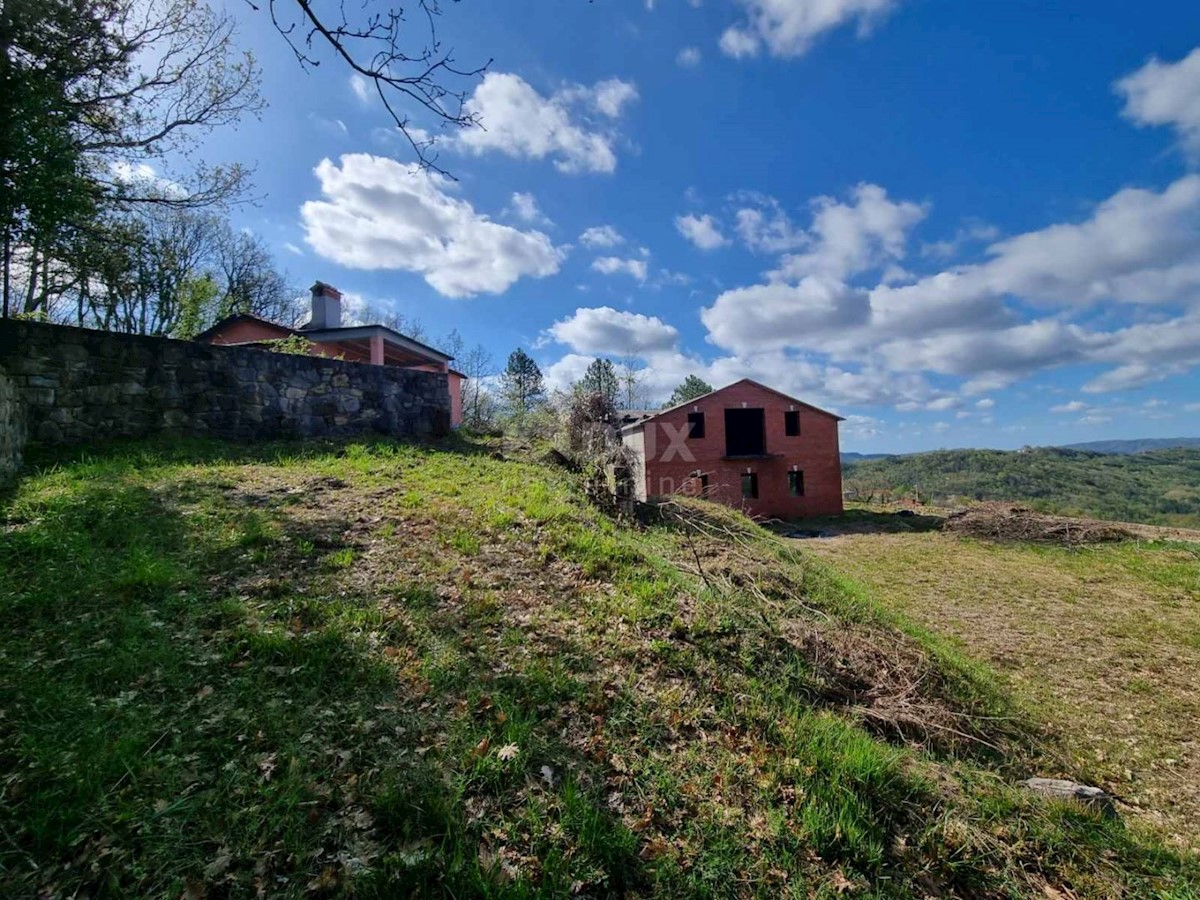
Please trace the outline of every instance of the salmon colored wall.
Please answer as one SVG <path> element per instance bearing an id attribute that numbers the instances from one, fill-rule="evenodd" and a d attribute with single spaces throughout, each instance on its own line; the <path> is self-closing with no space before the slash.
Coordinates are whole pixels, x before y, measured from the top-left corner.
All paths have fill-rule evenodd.
<path id="1" fill-rule="evenodd" d="M 709 474 L 708 497 L 741 509 L 752 515 L 788 519 L 842 513 L 842 490 L 837 419 L 787 400 L 758 386 L 737 384 L 707 398 L 665 414 L 644 426 L 646 492 L 650 497 L 677 493 L 698 493 L 700 482 L 691 475 L 698 470 Z M 741 407 L 743 403 L 749 408 L 764 408 L 767 459 L 725 459 L 724 409 Z M 705 438 L 687 439 L 687 413 L 695 411 L 705 413 Z M 748 470 L 758 474 L 758 500 L 742 500 L 740 475 Z M 788 471 L 797 466 L 804 474 L 805 496 L 795 498 L 788 493 Z M 799 411 L 800 436 L 785 436 L 785 412 L 790 407 Z M 684 435 L 671 443 L 673 435 Z"/>
<path id="2" fill-rule="evenodd" d="M 451 427 L 459 427 L 463 421 L 462 394 L 462 383 L 465 377 L 449 369 L 448 364 L 429 364 L 409 367 L 423 371 L 440 372 L 447 372 L 451 401 Z"/>
<path id="3" fill-rule="evenodd" d="M 451 411 L 451 426 L 457 428 L 463 423 L 462 388 L 463 377 L 454 372 L 447 372 L 450 393 Z"/>
<path id="4" fill-rule="evenodd" d="M 248 343 L 258 341 L 276 340 L 286 338 L 293 332 L 289 329 L 262 321 L 240 320 L 229 324 L 208 338 L 208 343 L 222 345 Z"/>

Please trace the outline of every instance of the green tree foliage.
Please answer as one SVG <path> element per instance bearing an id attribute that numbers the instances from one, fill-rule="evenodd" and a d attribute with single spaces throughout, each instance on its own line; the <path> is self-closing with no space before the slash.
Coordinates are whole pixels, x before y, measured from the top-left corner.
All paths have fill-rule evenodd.
<path id="1" fill-rule="evenodd" d="M 13 296 L 12 273 L 14 258 L 32 256 L 35 266 L 39 255 L 29 249 L 58 247 L 64 223 L 79 223 L 92 213 L 96 187 L 87 176 L 82 149 L 70 128 L 74 99 L 70 92 L 70 75 L 82 65 L 104 60 L 107 39 L 101 19 L 74 16 L 73 4 L 38 0 L 10 0 L 0 6 L 0 227 L 3 231 L 3 314 L 34 311 Z"/>
<path id="2" fill-rule="evenodd" d="M 582 377 L 575 385 L 575 390 L 585 394 L 599 394 L 612 406 L 616 407 L 621 387 L 621 383 L 613 363 L 607 359 L 597 358 L 590 364 Z"/>
<path id="3" fill-rule="evenodd" d="M 673 407 L 713 391 L 712 386 L 694 374 L 689 374 L 682 383 L 676 387 L 664 405 L 664 409 Z"/>
<path id="4" fill-rule="evenodd" d="M 909 496 L 915 493 L 928 502 L 953 505 L 964 501 L 1001 500 L 1023 502 L 1045 512 L 1186 527 L 1200 527 L 1200 449 L 1177 449 L 1118 456 L 1058 448 L 1029 448 L 1018 451 L 976 450 L 950 450 L 857 461 L 843 467 L 844 484 L 862 493 L 881 492 Z"/>
<path id="5" fill-rule="evenodd" d="M 173 336 L 183 339 L 192 339 L 210 324 L 207 320 L 208 312 L 215 307 L 221 290 L 210 274 L 186 279 L 180 287 L 180 311 L 179 321 Z"/>
<path id="6" fill-rule="evenodd" d="M 265 342 L 265 348 L 269 351 L 289 355 L 299 355 L 303 356 L 310 355 L 314 345 L 301 334 L 293 334 L 286 338 L 269 341 Z"/>
<path id="7" fill-rule="evenodd" d="M 3 312 L 47 312 L 51 318 L 63 318 L 49 307 L 98 272 L 113 274 L 127 288 L 144 295 L 150 277 L 134 258 L 133 244 L 147 235 L 141 223 L 125 219 L 139 207 L 192 209 L 219 204 L 240 194 L 247 172 L 240 166 L 177 168 L 196 138 L 262 107 L 256 86 L 261 79 L 251 56 L 234 47 L 232 19 L 195 0 L 10 0 L 0 6 L 0 228 L 3 232 Z M 146 317 L 145 330 L 154 330 L 151 318 L 172 319 L 174 310 Z M 108 315 L 112 322 L 128 321 L 128 316 Z M 76 320 L 84 314 L 76 296 Z"/>
<path id="8" fill-rule="evenodd" d="M 529 412 L 544 399 L 545 389 L 543 376 L 535 361 L 519 347 L 509 355 L 506 367 L 501 377 L 502 394 L 508 408 L 514 416 L 521 417 Z"/>

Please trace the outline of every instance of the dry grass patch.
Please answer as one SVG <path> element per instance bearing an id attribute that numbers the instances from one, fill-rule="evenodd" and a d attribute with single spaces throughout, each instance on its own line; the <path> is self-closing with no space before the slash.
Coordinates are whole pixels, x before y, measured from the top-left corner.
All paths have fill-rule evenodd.
<path id="1" fill-rule="evenodd" d="M 1200 745 L 1195 723 L 1200 722 L 1200 695 L 1195 678 L 1200 669 L 1200 550 L 1196 545 L 1132 542 L 1073 550 L 1016 543 L 995 544 L 942 533 L 851 535 L 806 543 L 807 547 L 868 586 L 873 596 L 989 661 L 1039 706 L 1060 736 L 1069 756 L 1064 774 L 1099 783 L 1126 802 L 1129 814 L 1158 826 L 1180 844 L 1200 849 Z"/>

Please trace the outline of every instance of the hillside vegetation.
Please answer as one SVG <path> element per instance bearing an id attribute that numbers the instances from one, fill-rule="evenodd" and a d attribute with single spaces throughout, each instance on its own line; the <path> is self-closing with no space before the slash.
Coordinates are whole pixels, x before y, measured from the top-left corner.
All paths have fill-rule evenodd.
<path id="1" fill-rule="evenodd" d="M 1060 449 L 1066 449 L 1109 454 L 1131 454 L 1157 450 L 1181 448 L 1200 448 L 1200 438 L 1147 438 L 1140 439 L 1095 441 L 1064 445 Z"/>
<path id="2" fill-rule="evenodd" d="M 535 460 L 498 459 L 492 448 L 459 442 L 439 448 L 368 444 L 244 448 L 191 444 L 69 460 L 23 479 L 4 501 L 0 543 L 0 891 L 5 896 L 748 896 L 1193 897 L 1200 888 L 1200 868 L 1136 826 L 1033 796 L 1014 785 L 1029 774 L 1091 775 L 1061 752 L 989 672 L 870 600 L 863 590 L 799 547 L 709 503 L 682 504 L 645 528 L 616 523 L 588 504 L 575 478 Z"/>
<path id="3" fill-rule="evenodd" d="M 1113 455 L 1052 448 L 1040 448 L 1017 451 L 975 450 L 950 450 L 852 462 L 843 468 L 844 487 L 864 495 L 885 493 L 897 498 L 918 495 L 922 501 L 945 505 L 981 500 L 1018 500 L 1046 512 L 1184 527 L 1200 527 L 1200 449 L 1172 449 L 1128 455 Z"/>

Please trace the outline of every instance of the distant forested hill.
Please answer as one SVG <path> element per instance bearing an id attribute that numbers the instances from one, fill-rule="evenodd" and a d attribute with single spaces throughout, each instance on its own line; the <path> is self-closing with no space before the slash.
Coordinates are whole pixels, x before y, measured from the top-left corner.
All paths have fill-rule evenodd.
<path id="1" fill-rule="evenodd" d="M 1152 450 L 1160 450 L 1178 448 L 1200 448 L 1200 437 L 1194 438 L 1163 438 L 1098 441 L 1065 445 L 1061 449 L 1079 450 L 1107 454 L 1127 454 L 1140 453 Z"/>
<path id="2" fill-rule="evenodd" d="M 891 456 L 893 454 L 877 453 L 865 453 L 850 451 L 840 453 L 843 466 L 848 463 L 857 461 L 884 458 Z"/>
<path id="3" fill-rule="evenodd" d="M 1057 448 L 1040 448 L 1015 451 L 977 450 L 950 450 L 851 462 L 843 466 L 843 479 L 846 490 L 881 491 L 910 497 L 915 490 L 927 502 L 954 504 L 969 500 L 1017 500 L 1047 512 L 1185 527 L 1200 527 L 1200 448 L 1147 451 L 1126 456 Z"/>

